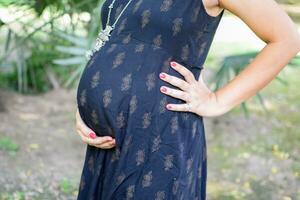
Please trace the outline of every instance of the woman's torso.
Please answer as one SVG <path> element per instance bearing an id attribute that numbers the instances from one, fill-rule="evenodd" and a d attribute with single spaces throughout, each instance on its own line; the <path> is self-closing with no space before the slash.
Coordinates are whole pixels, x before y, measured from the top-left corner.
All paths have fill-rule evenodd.
<path id="1" fill-rule="evenodd" d="M 157 130 L 163 121 L 157 119 L 168 115 L 164 107 L 166 103 L 184 103 L 181 100 L 162 94 L 159 88 L 164 85 L 175 89 L 172 85 L 159 79 L 159 73 L 163 71 L 171 75 L 183 78 L 179 73 L 169 67 L 169 61 L 175 61 L 187 67 L 197 78 L 201 70 L 223 11 L 218 17 L 212 17 L 206 13 L 201 0 L 191 0 L 187 1 L 175 0 L 159 0 L 154 3 L 144 0 L 133 0 L 120 18 L 115 29 L 111 33 L 110 40 L 104 45 L 100 51 L 96 52 L 87 65 L 82 75 L 78 88 L 77 98 L 79 111 L 84 121 L 99 135 L 116 135 L 116 128 L 121 129 L 132 124 L 133 128 L 147 129 L 154 122 Z M 117 0 L 111 13 L 110 24 L 111 25 L 128 1 L 124 0 Z M 101 10 L 102 22 L 104 27 L 107 19 L 108 7 L 112 0 L 106 0 Z M 192 122 L 183 120 L 179 122 L 185 126 L 192 126 Z M 196 121 L 198 116 L 188 112 Z"/>

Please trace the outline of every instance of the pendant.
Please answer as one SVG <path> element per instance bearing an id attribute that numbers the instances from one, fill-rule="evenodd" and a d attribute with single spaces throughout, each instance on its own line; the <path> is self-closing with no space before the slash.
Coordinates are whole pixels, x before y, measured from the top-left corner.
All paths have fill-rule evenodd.
<path id="1" fill-rule="evenodd" d="M 94 49 L 86 52 L 86 58 L 89 59 L 93 56 L 93 54 L 101 49 L 101 47 L 103 47 L 108 40 L 109 42 L 110 33 L 113 29 L 113 27 L 109 25 L 108 24 L 104 30 L 101 30 L 96 39 L 96 43 L 95 44 Z"/>

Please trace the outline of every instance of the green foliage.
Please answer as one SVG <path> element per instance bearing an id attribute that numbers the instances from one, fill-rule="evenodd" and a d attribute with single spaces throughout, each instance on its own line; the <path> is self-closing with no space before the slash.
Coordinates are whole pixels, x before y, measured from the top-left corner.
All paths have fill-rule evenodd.
<path id="1" fill-rule="evenodd" d="M 1 137 L 0 140 L 0 149 L 10 152 L 13 152 L 14 153 L 18 151 L 19 149 L 19 148 L 18 144 L 14 143 L 10 138 L 5 137 Z"/>
<path id="2" fill-rule="evenodd" d="M 69 10 L 67 9 L 73 10 L 74 6 L 76 7 L 76 5 L 82 4 L 82 6 L 79 6 L 76 10 L 77 12 L 81 12 L 85 11 L 89 12 L 90 11 L 94 8 L 96 7 L 98 1 L 96 0 L 88 0 L 89 3 L 83 3 L 88 1 L 76 0 L 1 0 L 0 5 L 1 6 L 5 7 L 10 6 L 28 6 L 33 9 L 38 14 L 36 15 L 41 16 L 46 9 L 50 7 L 55 9 L 57 11 L 64 11 Z"/>
<path id="3" fill-rule="evenodd" d="M 64 40 L 66 43 L 56 45 L 55 50 L 60 53 L 63 57 L 57 58 L 53 60 L 54 64 L 64 67 L 74 66 L 75 68 L 70 74 L 70 76 L 65 80 L 64 85 L 66 87 L 72 86 L 75 81 L 79 78 L 86 64 L 86 60 L 85 55 L 87 50 L 89 50 L 92 46 L 95 38 L 98 31 L 102 26 L 100 18 L 100 13 L 98 11 L 102 5 L 101 1 L 98 6 L 99 9 L 94 10 L 90 23 L 90 25 L 87 29 L 88 35 L 86 36 L 82 36 L 69 33 L 61 32 L 59 31 L 55 33 L 56 36 Z"/>
<path id="4" fill-rule="evenodd" d="M 277 0 L 278 3 L 293 4 L 299 4 L 300 2 L 300 0 Z"/>
<path id="5" fill-rule="evenodd" d="M 77 190 L 77 183 L 76 183 L 72 180 L 68 178 L 62 178 L 64 179 L 60 180 L 59 185 L 59 190 L 63 192 L 65 194 L 70 195 Z"/>
<path id="6" fill-rule="evenodd" d="M 66 179 L 62 179 L 64 180 L 60 181 L 59 186 L 61 191 L 67 194 L 71 193 L 72 189 L 72 187 L 70 181 Z"/>
<path id="7" fill-rule="evenodd" d="M 1 193 L 0 191 L 0 199 L 3 200 L 25 200 L 25 193 L 23 192 L 17 191 L 11 194 L 9 193 Z"/>
<path id="8" fill-rule="evenodd" d="M 251 52 L 250 52 L 225 56 L 221 61 L 219 67 L 214 75 L 214 78 L 211 80 L 216 80 L 214 90 L 217 90 L 222 87 L 226 84 L 241 72 L 255 57 L 259 52 L 257 51 L 253 51 Z M 256 97 L 265 112 L 269 112 L 268 111 L 265 105 L 264 99 L 261 93 L 259 92 L 258 92 L 255 97 Z M 291 67 L 299 67 L 300 61 L 300 56 L 297 56 L 289 62 L 288 66 Z M 241 107 L 247 117 L 249 116 L 249 110 L 247 106 L 246 102 L 242 102 Z M 288 81 L 281 79 L 278 75 L 277 77 L 276 75 L 275 80 L 279 81 L 281 84 L 288 85 Z"/>
<path id="9" fill-rule="evenodd" d="M 63 83 L 68 86 L 78 77 L 84 65 L 84 61 L 82 55 L 84 50 L 90 46 L 100 26 L 100 14 L 99 10 L 101 5 L 93 0 L 75 1 L 66 0 L 62 1 L 29 1 L 24 0 L 20 1 L 5 1 L 0 4 L 11 8 L 12 6 L 24 14 L 13 22 L 5 22 L 1 21 L 0 31 L 6 31 L 7 35 L 4 42 L 4 54 L 0 54 L 0 85 L 12 88 L 25 93 L 40 92 L 44 92 Z M 69 36 L 80 32 L 80 38 L 88 38 L 88 41 L 84 40 L 80 41 L 85 45 L 84 49 L 76 49 L 72 47 L 68 47 L 63 45 L 70 45 L 71 41 L 67 40 L 72 36 Z M 69 58 L 62 63 L 54 58 L 64 59 L 59 57 L 67 50 L 74 54 L 78 54 L 76 58 Z M 87 21 L 77 17 L 84 11 L 91 13 L 91 20 Z M 67 16 L 71 19 L 70 26 L 62 26 L 60 21 Z M 14 23 L 22 27 L 22 31 L 14 30 L 9 24 Z M 27 15 L 34 11 L 38 15 L 32 19 Z M 50 18 L 44 18 L 43 13 L 48 10 L 45 15 L 50 14 Z M 57 61 L 55 65 L 53 65 L 53 60 Z M 81 63 L 79 68 L 78 66 L 79 60 Z M 19 20 L 24 18 L 29 20 Z M 86 33 L 81 32 L 86 29 Z M 61 36 L 64 32 L 65 37 Z M 67 76 L 71 73 L 74 75 Z"/>

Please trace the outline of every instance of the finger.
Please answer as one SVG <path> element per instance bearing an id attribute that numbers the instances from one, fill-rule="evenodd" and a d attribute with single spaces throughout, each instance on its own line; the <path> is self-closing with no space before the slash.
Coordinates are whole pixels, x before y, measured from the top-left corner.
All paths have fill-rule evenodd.
<path id="1" fill-rule="evenodd" d="M 89 138 L 96 139 L 97 137 L 96 138 L 96 133 L 86 125 L 80 116 L 79 112 L 75 113 L 77 114 L 77 124 L 78 122 L 77 126 L 80 131 L 87 137 Z M 113 139 L 113 138 L 109 136 L 105 136 L 105 138 L 101 139 L 98 139 L 95 141 L 92 142 L 102 143 L 103 141 L 103 139 L 107 140 L 112 139 Z"/>
<path id="2" fill-rule="evenodd" d="M 170 110 L 175 111 L 193 112 L 191 111 L 193 110 L 191 106 L 190 109 L 188 104 L 167 104 L 167 108 Z"/>
<path id="3" fill-rule="evenodd" d="M 116 140 L 114 139 L 113 139 L 109 136 L 104 136 L 102 137 L 97 137 L 93 139 L 90 140 L 90 143 L 94 145 L 100 145 L 107 142 L 112 142 Z"/>
<path id="4" fill-rule="evenodd" d="M 89 144 L 90 145 L 94 145 L 93 142 L 94 139 L 90 138 L 91 137 L 86 137 L 84 133 L 80 130 L 77 131 L 80 136 L 82 141 L 85 143 Z"/>
<path id="5" fill-rule="evenodd" d="M 107 141 L 101 144 L 95 144 L 96 147 L 103 148 L 108 147 L 112 147 L 116 145 L 115 140 L 111 141 Z"/>
<path id="6" fill-rule="evenodd" d="M 82 133 L 85 137 L 89 137 L 89 133 L 91 132 L 87 132 L 87 128 L 88 128 L 83 121 L 79 113 L 78 109 L 77 108 L 76 117 L 76 130 L 81 132 L 81 135 Z"/>
<path id="7" fill-rule="evenodd" d="M 176 98 L 181 99 L 188 102 L 190 101 L 190 96 L 188 92 L 183 91 L 176 89 L 171 88 L 164 86 L 163 85 L 160 89 L 160 91 L 168 95 Z"/>
<path id="8" fill-rule="evenodd" d="M 174 61 L 170 62 L 171 67 L 180 73 L 180 74 L 184 76 L 185 80 L 189 83 L 193 83 L 195 82 L 195 78 L 192 72 L 182 65 Z"/>
<path id="9" fill-rule="evenodd" d="M 198 82 L 202 89 L 204 89 L 205 92 L 210 92 L 211 91 L 204 81 L 202 73 L 201 73 L 199 77 L 199 81 Z"/>
<path id="10" fill-rule="evenodd" d="M 89 144 L 88 137 L 86 137 L 79 129 L 77 132 L 79 135 L 81 139 L 84 143 Z"/>
<path id="11" fill-rule="evenodd" d="M 83 122 L 81 121 L 78 126 L 79 128 L 83 133 L 86 137 L 95 137 L 96 135 L 96 133 L 91 129 Z"/>
<path id="12" fill-rule="evenodd" d="M 160 78 L 165 81 L 185 91 L 188 90 L 188 89 L 190 85 L 185 81 L 175 76 L 168 75 L 168 74 L 163 72 L 163 73 L 160 74 Z"/>
<path id="13" fill-rule="evenodd" d="M 100 145 L 94 145 L 98 148 L 101 148 L 106 149 L 115 147 L 115 143 L 113 142 L 106 142 L 108 143 L 104 143 Z"/>
<path id="14" fill-rule="evenodd" d="M 205 85 L 206 85 L 206 84 L 203 77 L 203 73 L 201 71 L 199 79 L 202 84 Z"/>

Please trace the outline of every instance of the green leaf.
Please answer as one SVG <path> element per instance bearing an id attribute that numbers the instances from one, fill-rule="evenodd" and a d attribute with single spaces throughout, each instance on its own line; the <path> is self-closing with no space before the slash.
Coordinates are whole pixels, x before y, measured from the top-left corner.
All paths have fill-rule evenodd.
<path id="1" fill-rule="evenodd" d="M 19 145 L 15 143 L 9 138 L 5 137 L 1 137 L 0 140 L 0 149 L 2 149 L 8 151 L 13 151 L 15 152 L 19 150 Z"/>
<path id="2" fill-rule="evenodd" d="M 249 112 L 248 108 L 246 104 L 246 102 L 242 102 L 241 105 L 241 107 L 244 113 L 247 118 L 249 117 Z"/>
<path id="3" fill-rule="evenodd" d="M 8 50 L 10 45 L 12 34 L 12 33 L 11 29 L 8 29 L 8 31 L 5 43 L 5 47 L 4 48 L 6 53 Z"/>
<path id="4" fill-rule="evenodd" d="M 291 67 L 300 67 L 300 56 L 296 56 L 287 64 Z"/>
<path id="5" fill-rule="evenodd" d="M 282 84 L 286 86 L 288 86 L 288 82 L 285 80 L 284 80 L 278 76 L 276 76 L 275 79 L 276 80 L 280 82 Z"/>
<path id="6" fill-rule="evenodd" d="M 45 0 L 35 0 L 34 7 L 35 11 L 37 12 L 38 16 L 42 16 L 41 15 L 46 7 L 47 7 L 47 1 Z"/>
<path id="7" fill-rule="evenodd" d="M 76 78 L 80 77 L 81 74 L 83 70 L 85 65 L 82 65 L 79 67 L 74 71 L 73 72 L 70 77 L 66 82 L 64 86 L 67 87 L 69 87 L 76 79 Z"/>
<path id="8" fill-rule="evenodd" d="M 0 27 L 6 24 L 0 19 Z"/>
<path id="9" fill-rule="evenodd" d="M 257 92 L 256 96 L 260 103 L 265 112 L 268 112 L 268 110 L 266 106 L 265 105 L 264 99 L 263 98 L 260 92 Z"/>
<path id="10" fill-rule="evenodd" d="M 84 56 L 87 50 L 87 49 L 82 48 L 73 46 L 56 46 L 55 49 L 60 52 L 62 53 L 74 55 L 80 55 Z"/>
<path id="11" fill-rule="evenodd" d="M 76 65 L 84 63 L 85 61 L 84 57 L 80 56 L 81 57 L 74 57 L 61 59 L 57 59 L 53 60 L 53 63 L 59 65 L 65 66 Z"/>
<path id="12" fill-rule="evenodd" d="M 57 34 L 62 38 L 76 45 L 77 46 L 85 48 L 87 48 L 88 40 L 84 39 L 86 38 L 76 36 L 74 35 L 67 34 L 62 32 L 58 32 Z"/>

